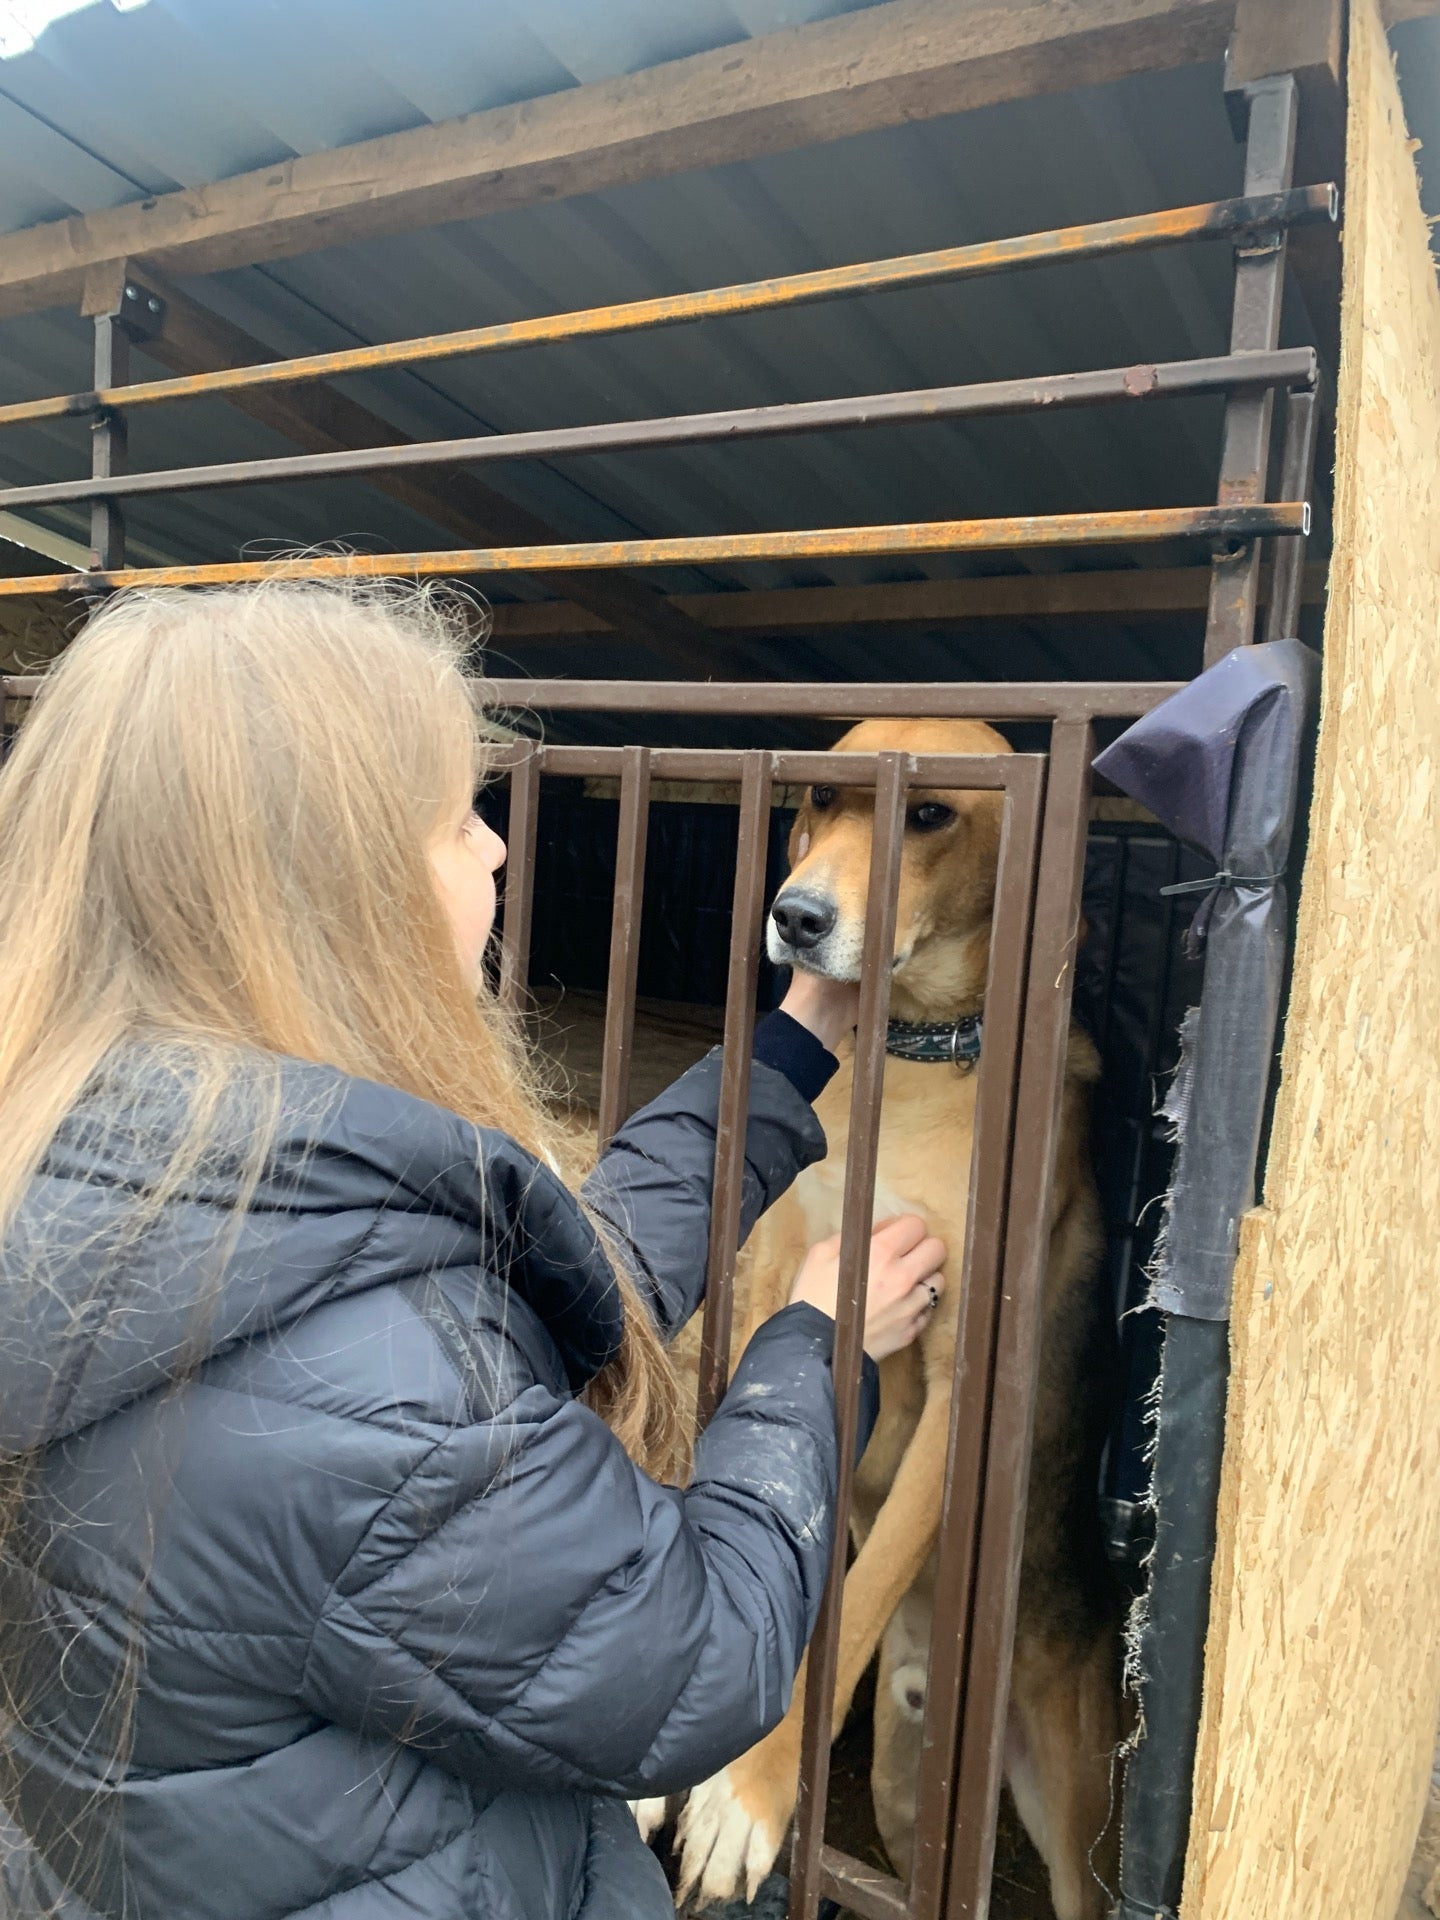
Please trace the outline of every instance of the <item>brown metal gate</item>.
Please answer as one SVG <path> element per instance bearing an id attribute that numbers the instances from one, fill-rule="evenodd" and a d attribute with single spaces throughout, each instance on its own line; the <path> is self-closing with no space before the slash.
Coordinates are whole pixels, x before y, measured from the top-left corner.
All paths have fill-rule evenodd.
<path id="1" fill-rule="evenodd" d="M 868 1920 L 958 1920 L 987 1911 L 1024 1521 L 1054 1158 L 1066 1055 L 1095 719 L 1138 716 L 1174 690 L 1168 685 L 721 685 L 495 681 L 490 690 L 501 706 L 656 714 L 841 717 L 922 715 L 1049 722 L 1049 753 L 966 756 L 541 745 L 507 751 L 511 844 L 502 945 L 502 987 L 518 997 L 527 977 L 540 782 L 546 775 L 619 776 L 620 808 L 600 1103 L 602 1143 L 627 1116 L 646 840 L 652 779 L 728 782 L 739 786 L 739 816 L 713 1213 L 697 1416 L 703 1426 L 723 1393 L 728 1364 L 768 822 L 774 786 L 819 783 L 873 788 L 876 802 L 842 1231 L 841 1306 L 835 1365 L 840 1427 L 841 1526 L 808 1668 L 800 1794 L 790 1861 L 792 1920 L 814 1920 L 821 1899 L 834 1898 Z M 907 792 L 915 785 L 997 790 L 1005 795 L 949 1437 L 912 1880 L 908 1885 L 825 1843 L 825 1803 L 860 1372 L 866 1252 L 874 1192 L 888 992 Z"/>

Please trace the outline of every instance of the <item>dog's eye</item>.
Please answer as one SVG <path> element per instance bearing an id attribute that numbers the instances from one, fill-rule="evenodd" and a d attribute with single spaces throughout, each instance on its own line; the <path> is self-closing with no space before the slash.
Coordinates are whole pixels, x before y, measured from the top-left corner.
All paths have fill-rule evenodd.
<path id="1" fill-rule="evenodd" d="M 818 810 L 825 810 L 834 802 L 836 795 L 836 789 L 832 786 L 817 785 L 812 788 L 810 794 L 810 804 Z"/>
<path id="2" fill-rule="evenodd" d="M 911 826 L 923 832 L 935 831 L 950 823 L 955 817 L 954 809 L 940 802 L 925 802 L 909 811 L 908 821 Z"/>

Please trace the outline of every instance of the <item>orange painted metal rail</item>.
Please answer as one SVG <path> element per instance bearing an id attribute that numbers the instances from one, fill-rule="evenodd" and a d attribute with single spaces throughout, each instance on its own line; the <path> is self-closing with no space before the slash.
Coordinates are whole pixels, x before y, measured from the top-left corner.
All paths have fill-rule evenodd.
<path id="1" fill-rule="evenodd" d="M 411 366 L 531 346 L 622 334 L 703 320 L 799 306 L 831 299 L 982 276 L 1005 270 L 1095 258 L 1206 239 L 1231 239 L 1255 230 L 1335 220 L 1338 204 L 1336 187 L 1325 183 L 1285 192 L 1225 200 L 900 257 L 559 314 L 254 365 L 91 390 L 0 406 L 0 426 L 122 409 Z"/>
<path id="2" fill-rule="evenodd" d="M 812 530 L 509 547 L 381 553 L 331 553 L 291 558 L 0 578 L 0 598 L 166 586 L 219 586 L 270 579 L 325 580 L 412 576 L 475 576 L 653 566 L 684 566 L 778 560 L 817 559 L 1158 542 L 1177 539 L 1245 540 L 1272 535 L 1304 537 L 1310 530 L 1310 504 L 1300 501 L 1234 507 L 1197 507 L 956 520 Z"/>

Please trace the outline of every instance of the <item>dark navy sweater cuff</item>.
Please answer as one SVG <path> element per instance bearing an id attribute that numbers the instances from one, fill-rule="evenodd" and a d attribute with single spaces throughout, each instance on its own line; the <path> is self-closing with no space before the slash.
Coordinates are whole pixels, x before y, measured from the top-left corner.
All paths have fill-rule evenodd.
<path id="1" fill-rule="evenodd" d="M 756 1026 L 752 1051 L 755 1059 L 781 1073 L 807 1102 L 813 1104 L 838 1069 L 838 1061 L 809 1030 L 783 1011 L 777 1010 L 766 1015 Z"/>

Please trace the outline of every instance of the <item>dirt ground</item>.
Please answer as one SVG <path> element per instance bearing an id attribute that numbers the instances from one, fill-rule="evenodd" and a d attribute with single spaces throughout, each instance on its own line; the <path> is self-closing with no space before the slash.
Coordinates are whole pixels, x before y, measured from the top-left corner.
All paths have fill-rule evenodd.
<path id="1" fill-rule="evenodd" d="M 596 1112 L 599 1100 L 604 1024 L 604 997 L 596 992 L 537 990 L 531 995 L 535 1011 L 530 1025 L 536 1044 L 558 1070 L 557 1100 L 579 1116 Z M 638 1001 L 631 1064 L 631 1103 L 635 1108 L 652 1100 L 723 1037 L 723 1010 L 644 999 Z"/>

